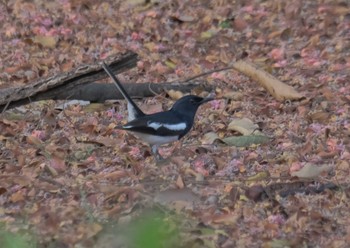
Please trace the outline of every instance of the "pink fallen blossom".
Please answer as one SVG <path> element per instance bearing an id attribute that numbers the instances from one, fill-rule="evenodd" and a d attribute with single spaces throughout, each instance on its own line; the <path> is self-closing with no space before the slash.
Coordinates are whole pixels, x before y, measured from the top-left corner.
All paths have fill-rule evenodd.
<path id="1" fill-rule="evenodd" d="M 46 35 L 48 32 L 48 30 L 43 26 L 38 27 L 40 26 L 36 27 L 34 27 L 32 31 L 33 31 L 34 34 L 39 35 Z"/>
<path id="2" fill-rule="evenodd" d="M 140 40 L 141 39 L 141 35 L 140 37 L 139 33 L 133 32 L 131 35 L 131 39 L 134 40 Z"/>
<path id="3" fill-rule="evenodd" d="M 215 79 L 224 80 L 224 74 L 222 73 L 215 72 L 211 74 L 211 77 Z"/>
<path id="4" fill-rule="evenodd" d="M 46 132 L 39 130 L 34 130 L 31 135 L 39 139 L 39 140 L 43 140 L 47 137 Z"/>
<path id="5" fill-rule="evenodd" d="M 290 170 L 290 173 L 297 171 L 298 171 L 303 167 L 302 162 L 301 164 L 298 160 L 298 162 L 293 162 L 290 167 L 289 172 Z"/>
<path id="6" fill-rule="evenodd" d="M 269 54 L 269 56 L 273 59 L 277 61 L 282 60 L 283 60 L 285 56 L 285 52 L 283 48 L 274 48 Z"/>
<path id="7" fill-rule="evenodd" d="M 284 216 L 280 214 L 276 214 L 278 215 L 272 215 L 268 216 L 268 221 L 271 223 L 280 225 L 284 224 L 286 220 Z"/>
<path id="8" fill-rule="evenodd" d="M 214 100 L 210 102 L 211 106 L 214 110 L 220 109 L 220 108 L 222 101 L 220 100 Z"/>

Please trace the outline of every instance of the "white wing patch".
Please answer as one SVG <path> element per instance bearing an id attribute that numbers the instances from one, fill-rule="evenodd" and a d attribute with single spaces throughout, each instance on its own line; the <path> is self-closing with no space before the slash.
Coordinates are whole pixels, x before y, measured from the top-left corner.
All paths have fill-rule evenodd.
<path id="1" fill-rule="evenodd" d="M 170 130 L 174 131 L 178 131 L 186 129 L 186 123 L 182 122 L 183 123 L 173 124 L 164 124 L 157 122 L 150 122 L 150 121 L 146 124 L 150 127 L 156 130 L 157 130 L 163 126 L 164 127 Z"/>
<path id="2" fill-rule="evenodd" d="M 136 111 L 134 111 L 134 107 L 128 102 L 127 104 L 128 114 L 128 122 L 129 122 L 135 119 L 136 117 Z"/>

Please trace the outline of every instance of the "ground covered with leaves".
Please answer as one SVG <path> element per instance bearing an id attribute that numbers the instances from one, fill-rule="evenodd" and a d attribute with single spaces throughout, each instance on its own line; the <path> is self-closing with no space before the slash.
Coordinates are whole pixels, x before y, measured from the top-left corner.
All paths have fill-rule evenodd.
<path id="1" fill-rule="evenodd" d="M 349 138 L 350 78 L 350 3 L 344 0 L 250 1 L 145 1 L 141 0 L 119 1 L 62 0 L 56 1 L 9 0 L 0 5 L 1 40 L 0 89 L 29 84 L 38 79 L 71 70 L 79 65 L 97 63 L 115 54 L 131 50 L 141 56 L 136 68 L 118 76 L 122 82 L 160 82 L 179 81 L 210 70 L 226 67 L 239 58 L 249 61 L 291 86 L 305 97 L 297 101 L 277 101 L 255 82 L 234 70 L 213 73 L 206 78 L 214 87 L 217 99 L 201 107 L 197 114 L 195 127 L 183 140 L 160 151 L 167 160 L 157 164 L 151 155 L 148 146 L 115 126 L 125 123 L 127 114 L 124 100 L 114 104 L 73 105 L 58 111 L 59 102 L 49 101 L 34 103 L 1 113 L 0 125 L 0 241 L 20 247 L 346 247 L 350 240 L 349 182 L 350 164 Z M 169 108 L 179 94 L 168 94 L 138 101 L 143 111 L 150 113 Z M 257 133 L 269 139 L 254 145 L 222 143 L 228 137 L 242 137 Z M 201 96 L 208 92 L 192 92 Z"/>

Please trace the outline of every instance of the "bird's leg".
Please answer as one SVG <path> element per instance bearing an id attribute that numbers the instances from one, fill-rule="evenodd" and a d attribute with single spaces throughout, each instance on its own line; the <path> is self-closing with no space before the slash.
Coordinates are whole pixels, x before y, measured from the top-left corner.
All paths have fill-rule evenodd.
<path id="1" fill-rule="evenodd" d="M 157 162 L 162 161 L 164 158 L 159 154 L 158 149 L 159 145 L 152 145 L 151 148 L 152 153 L 154 156 Z"/>

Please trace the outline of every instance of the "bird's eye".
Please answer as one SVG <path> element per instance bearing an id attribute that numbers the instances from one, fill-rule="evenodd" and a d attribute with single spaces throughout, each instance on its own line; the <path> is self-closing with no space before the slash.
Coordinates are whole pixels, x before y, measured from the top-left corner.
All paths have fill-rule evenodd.
<path id="1" fill-rule="evenodd" d="M 195 100 L 194 99 L 190 99 L 190 103 L 194 104 L 195 102 Z"/>

